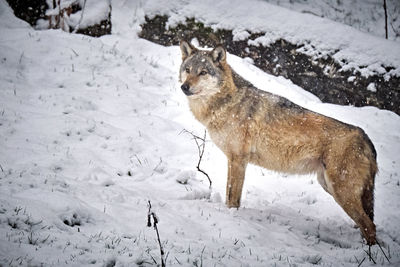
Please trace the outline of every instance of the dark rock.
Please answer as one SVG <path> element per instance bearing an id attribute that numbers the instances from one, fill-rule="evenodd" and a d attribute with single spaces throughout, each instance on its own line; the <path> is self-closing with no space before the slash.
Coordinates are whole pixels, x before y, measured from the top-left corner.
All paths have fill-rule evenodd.
<path id="1" fill-rule="evenodd" d="M 40 19 L 44 19 L 46 10 L 49 8 L 46 2 L 46 0 L 7 0 L 7 1 L 10 6 L 14 11 L 15 16 L 23 20 L 27 21 L 30 25 L 34 26 L 35 25 L 37 20 Z"/>

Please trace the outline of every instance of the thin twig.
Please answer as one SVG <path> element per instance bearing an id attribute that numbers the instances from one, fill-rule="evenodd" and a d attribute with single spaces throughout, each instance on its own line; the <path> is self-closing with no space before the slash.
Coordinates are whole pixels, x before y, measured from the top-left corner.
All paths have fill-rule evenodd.
<path id="1" fill-rule="evenodd" d="M 72 52 L 77 56 L 79 56 L 79 55 L 75 50 L 71 48 Z"/>
<path id="2" fill-rule="evenodd" d="M 180 264 L 178 265 L 182 265 L 180 261 L 175 257 L 174 256 L 175 260 Z"/>
<path id="3" fill-rule="evenodd" d="M 204 137 L 200 137 L 196 135 L 192 132 L 190 132 L 185 129 L 181 131 L 189 134 L 192 135 L 193 138 L 197 146 L 199 158 L 198 162 L 196 167 L 198 171 L 204 174 L 207 178 L 209 182 L 209 186 L 210 190 L 212 186 L 212 181 L 208 174 L 200 168 L 200 165 L 204 154 L 206 141 L 206 135 L 207 133 L 205 129 L 204 133 Z"/>
<path id="4" fill-rule="evenodd" d="M 371 245 L 368 245 L 368 251 L 366 250 L 364 250 L 369 257 L 369 261 L 372 261 L 375 265 L 376 263 L 377 262 L 373 259 L 371 251 Z"/>
<path id="5" fill-rule="evenodd" d="M 358 267 L 360 267 L 363 262 L 364 262 L 366 258 L 364 257 L 361 261 L 360 263 L 359 261 Z"/>
<path id="6" fill-rule="evenodd" d="M 200 267 L 203 267 L 203 254 L 206 247 L 207 246 L 204 246 L 201 252 L 200 263 Z"/>
<path id="7" fill-rule="evenodd" d="M 80 19 L 78 23 L 75 27 L 75 28 L 72 33 L 76 33 L 78 30 L 83 19 L 83 17 L 85 9 L 86 4 L 86 0 L 84 0 L 84 1 L 83 5 Z"/>
<path id="8" fill-rule="evenodd" d="M 56 27 L 58 27 L 62 29 L 63 31 L 64 29 L 60 26 L 62 14 L 61 13 L 61 6 L 60 1 L 62 0 L 58 0 L 58 6 L 59 10 L 58 21 L 56 25 Z"/>
<path id="9" fill-rule="evenodd" d="M 150 227 L 152 226 L 151 219 L 153 219 L 153 226 L 156 232 L 157 236 L 158 243 L 160 248 L 161 260 L 161 266 L 163 267 L 167 266 L 165 265 L 164 254 L 165 256 L 164 250 L 162 246 L 158 229 L 157 225 L 158 221 L 157 217 L 153 211 L 151 209 L 151 203 L 149 199 L 148 204 L 149 209 L 148 214 L 148 219 L 147 226 Z"/>
<path id="10" fill-rule="evenodd" d="M 153 176 L 154 172 L 156 172 L 158 168 L 162 163 L 163 162 L 161 157 L 160 156 L 160 161 L 159 162 L 155 167 L 153 170 L 152 174 L 149 176 Z"/>
<path id="11" fill-rule="evenodd" d="M 388 22 L 387 9 L 386 0 L 383 0 L 383 5 L 385 17 L 385 38 L 388 39 Z"/>
<path id="12" fill-rule="evenodd" d="M 379 242 L 377 240 L 376 244 L 377 243 L 381 251 L 385 257 L 389 264 L 390 263 L 391 263 L 388 257 L 381 246 Z"/>
<path id="13" fill-rule="evenodd" d="M 22 52 L 22 53 L 19 60 L 19 63 L 20 65 L 24 56 L 24 52 Z"/>

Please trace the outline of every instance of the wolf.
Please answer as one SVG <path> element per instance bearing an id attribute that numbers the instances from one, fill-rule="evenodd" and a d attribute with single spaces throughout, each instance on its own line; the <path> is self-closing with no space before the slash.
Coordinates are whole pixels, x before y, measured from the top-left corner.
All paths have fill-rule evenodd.
<path id="1" fill-rule="evenodd" d="M 335 200 L 359 227 L 368 245 L 376 244 L 376 227 L 373 221 L 374 213 L 374 182 L 377 171 L 376 151 L 371 141 L 362 129 L 314 112 L 299 106 L 282 97 L 258 89 L 234 71 L 227 62 L 225 48 L 221 45 L 216 46 L 213 50 L 207 51 L 196 48 L 183 39 L 180 43 L 182 58 L 179 75 L 182 91 L 187 97 L 190 108 L 195 118 L 206 127 L 212 140 L 224 153 L 228 160 L 228 170 L 226 190 L 226 205 L 230 208 L 239 208 L 245 175 L 246 166 L 250 163 L 272 170 L 292 174 L 303 174 L 316 173 L 318 182 Z"/>

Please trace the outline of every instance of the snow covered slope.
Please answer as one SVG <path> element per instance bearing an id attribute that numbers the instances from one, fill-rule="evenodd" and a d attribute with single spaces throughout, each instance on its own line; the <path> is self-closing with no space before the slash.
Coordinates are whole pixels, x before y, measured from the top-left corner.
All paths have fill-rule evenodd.
<path id="1" fill-rule="evenodd" d="M 248 169 L 242 209 L 229 211 L 224 204 L 226 165 L 225 157 L 211 142 L 207 142 L 202 167 L 213 179 L 213 188 L 209 191 L 207 178 L 196 171 L 197 148 L 190 135 L 182 133 L 183 128 L 202 135 L 203 128 L 191 115 L 177 79 L 180 60 L 179 47 L 162 47 L 136 37 L 137 23 L 144 10 L 133 1 L 113 3 L 113 35 L 96 39 L 57 31 L 34 31 L 25 23 L 15 18 L 6 3 L 2 0 L 0 8 L 0 265 L 47 266 L 150 266 L 161 262 L 154 229 L 146 227 L 149 199 L 160 221 L 158 226 L 168 266 L 308 266 L 314 264 L 325 266 L 355 266 L 365 258 L 362 266 L 370 266 L 359 231 L 334 201 L 317 183 L 315 176 L 286 176 L 252 166 Z M 266 75 L 245 60 L 229 55 L 228 60 L 236 70 L 260 88 L 282 95 L 305 107 L 362 127 L 371 138 L 377 148 L 380 171 L 376 180 L 376 220 L 378 235 L 394 267 L 400 263 L 400 173 L 400 118 L 393 113 L 369 107 L 359 108 L 323 104 L 315 97 L 284 79 Z M 373 258 L 379 263 L 389 264 L 376 246 L 372 248 Z"/>
<path id="2" fill-rule="evenodd" d="M 342 0 L 332 1 L 310 0 L 263 0 L 263 1 L 303 13 L 312 14 L 316 16 L 323 17 L 342 23 L 371 34 L 385 38 L 385 17 L 383 5 L 383 0 L 372 0 L 368 1 L 362 0 Z M 386 0 L 387 5 L 388 25 L 388 39 L 393 40 L 400 41 L 400 2 L 396 0 Z"/>

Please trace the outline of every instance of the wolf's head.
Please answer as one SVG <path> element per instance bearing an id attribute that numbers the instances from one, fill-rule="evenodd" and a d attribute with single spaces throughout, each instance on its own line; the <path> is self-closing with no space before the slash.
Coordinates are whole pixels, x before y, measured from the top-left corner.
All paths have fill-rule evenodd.
<path id="1" fill-rule="evenodd" d="M 226 66 L 226 50 L 220 45 L 215 48 L 211 51 L 198 50 L 189 43 L 185 41 L 181 41 L 180 46 L 182 54 L 182 63 L 180 69 L 180 81 L 183 82 L 181 89 L 186 95 L 193 98 L 198 97 L 205 97 L 210 96 L 220 91 L 221 85 L 224 79 L 224 66 Z"/>

